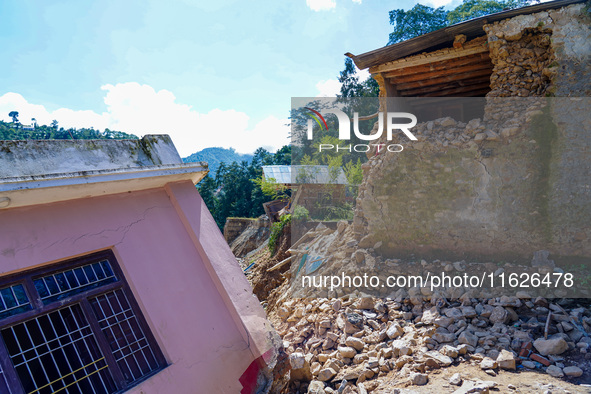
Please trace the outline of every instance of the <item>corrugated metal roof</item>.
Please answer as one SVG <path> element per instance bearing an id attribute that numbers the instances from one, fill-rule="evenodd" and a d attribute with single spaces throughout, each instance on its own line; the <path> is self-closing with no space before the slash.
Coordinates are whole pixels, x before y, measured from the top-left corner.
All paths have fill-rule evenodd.
<path id="1" fill-rule="evenodd" d="M 273 178 L 277 183 L 284 184 L 348 184 L 344 171 L 341 167 L 335 168 L 329 168 L 329 166 L 319 165 L 295 165 L 293 166 L 283 165 L 262 166 L 264 176 L 266 179 Z"/>
<path id="2" fill-rule="evenodd" d="M 353 55 L 347 52 L 345 55 L 351 57 L 359 69 L 363 69 L 399 59 L 424 52 L 429 52 L 446 47 L 450 47 L 453 43 L 455 36 L 462 34 L 466 35 L 468 40 L 484 35 L 483 26 L 491 23 L 520 15 L 539 12 L 550 9 L 554 9 L 577 3 L 583 2 L 586 0 L 557 0 L 492 14 L 462 22 L 398 43 L 371 51 L 358 55 Z"/>

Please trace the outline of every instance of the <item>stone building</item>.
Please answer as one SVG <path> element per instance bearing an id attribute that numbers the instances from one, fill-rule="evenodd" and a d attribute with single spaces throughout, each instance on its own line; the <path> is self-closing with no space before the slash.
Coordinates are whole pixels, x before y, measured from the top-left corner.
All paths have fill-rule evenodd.
<path id="1" fill-rule="evenodd" d="M 364 165 L 364 181 L 360 188 L 355 218 L 355 229 L 361 247 L 371 247 L 380 241 L 381 253 L 444 258 L 471 258 L 527 260 L 538 250 L 547 250 L 555 256 L 586 258 L 591 257 L 591 183 L 591 123 L 589 118 L 591 86 L 591 20 L 588 8 L 582 1 L 559 0 L 477 18 L 402 42 L 355 56 L 348 54 L 360 69 L 368 69 L 380 86 L 380 111 L 404 110 L 416 114 L 419 122 L 413 130 L 419 141 L 410 141 L 400 136 L 405 151 L 394 154 L 368 154 L 369 162 Z M 383 136 L 379 142 L 389 143 Z"/>
<path id="2" fill-rule="evenodd" d="M 265 314 L 194 185 L 208 172 L 205 163 L 183 163 L 168 136 L 151 135 L 139 140 L 76 140 L 0 141 L 0 337 L 0 393 L 60 392 L 109 393 L 125 391 L 131 393 L 176 393 L 253 392 L 256 386 L 269 381 L 267 366 L 274 358 L 274 348 L 269 340 L 269 326 Z"/>

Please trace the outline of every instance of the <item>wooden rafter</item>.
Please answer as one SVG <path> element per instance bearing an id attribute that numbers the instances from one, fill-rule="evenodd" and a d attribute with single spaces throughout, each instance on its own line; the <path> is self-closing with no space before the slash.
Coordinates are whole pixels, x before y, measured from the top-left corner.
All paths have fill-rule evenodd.
<path id="1" fill-rule="evenodd" d="M 488 45 L 484 42 L 479 42 L 473 44 L 467 45 L 463 48 L 447 48 L 430 53 L 417 55 L 407 58 L 401 59 L 376 66 L 369 69 L 370 73 L 387 72 L 403 69 L 410 67 L 414 67 L 437 62 L 459 58 L 482 53 L 489 53 Z"/>
<path id="2" fill-rule="evenodd" d="M 458 82 L 463 80 L 467 80 L 474 79 L 480 77 L 486 76 L 490 77 L 491 73 L 491 69 L 485 69 L 459 74 L 449 75 L 428 79 L 413 82 L 403 83 L 395 83 L 396 90 L 401 91 L 423 87 L 426 87 L 451 82 Z"/>
<path id="3" fill-rule="evenodd" d="M 460 76 L 475 71 L 488 70 L 491 75 L 493 66 L 490 62 L 479 62 L 481 63 L 472 64 L 440 70 L 404 76 L 391 77 L 390 79 L 394 85 L 398 85 L 406 83 L 415 82 L 425 80 L 433 79 L 450 75 Z"/>
<path id="4" fill-rule="evenodd" d="M 490 83 L 489 78 L 478 78 L 480 79 L 461 81 L 456 81 L 452 83 L 441 84 L 422 88 L 409 90 L 401 92 L 401 95 L 407 97 L 420 97 L 429 94 L 447 90 L 451 89 L 466 88 L 470 88 L 475 85 L 488 87 Z"/>

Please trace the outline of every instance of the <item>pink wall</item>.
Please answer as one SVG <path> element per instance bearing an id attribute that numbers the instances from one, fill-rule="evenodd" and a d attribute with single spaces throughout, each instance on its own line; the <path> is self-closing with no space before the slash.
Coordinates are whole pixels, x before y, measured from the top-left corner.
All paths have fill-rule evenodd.
<path id="1" fill-rule="evenodd" d="M 130 391 L 134 393 L 239 393 L 242 387 L 238 380 L 253 360 L 269 350 L 266 337 L 269 327 L 261 308 L 217 227 L 192 183 L 188 181 L 170 184 L 165 188 L 0 211 L 0 273 L 6 273 L 61 260 L 107 248 L 113 249 L 147 321 L 170 366 Z"/>

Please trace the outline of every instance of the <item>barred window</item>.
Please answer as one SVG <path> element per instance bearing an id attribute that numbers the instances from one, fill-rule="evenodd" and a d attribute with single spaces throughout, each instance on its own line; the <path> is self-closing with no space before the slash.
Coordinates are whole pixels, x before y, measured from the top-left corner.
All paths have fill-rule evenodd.
<path id="1" fill-rule="evenodd" d="M 91 393 L 104 394 L 122 392 L 151 376 L 166 366 L 165 360 L 145 322 L 113 254 L 108 251 L 54 265 L 0 278 L 0 393 L 26 393 L 30 394 L 69 393 Z"/>

